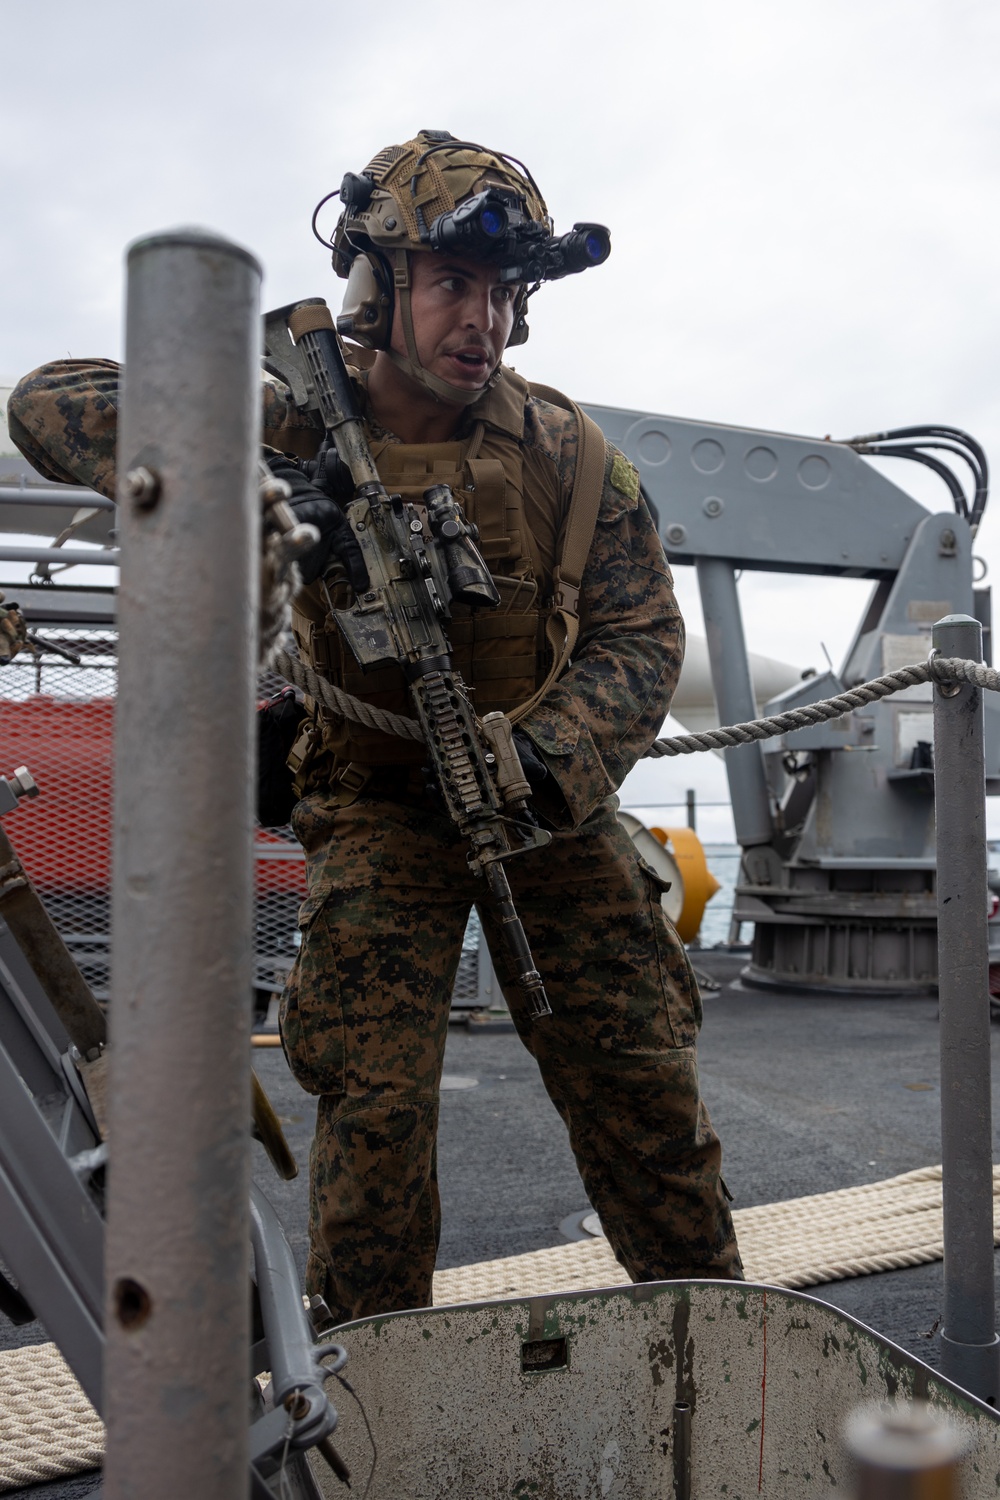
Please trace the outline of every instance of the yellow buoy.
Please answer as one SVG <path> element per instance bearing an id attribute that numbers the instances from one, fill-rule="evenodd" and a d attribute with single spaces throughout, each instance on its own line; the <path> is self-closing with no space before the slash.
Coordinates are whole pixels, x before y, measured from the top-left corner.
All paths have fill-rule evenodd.
<path id="1" fill-rule="evenodd" d="M 720 885 L 708 868 L 703 845 L 694 830 L 687 827 L 667 828 L 652 827 L 649 831 L 664 847 L 669 846 L 681 876 L 683 888 L 683 901 L 679 914 L 673 919 L 679 935 L 685 943 L 691 942 L 697 935 L 707 903 L 720 890 Z"/>

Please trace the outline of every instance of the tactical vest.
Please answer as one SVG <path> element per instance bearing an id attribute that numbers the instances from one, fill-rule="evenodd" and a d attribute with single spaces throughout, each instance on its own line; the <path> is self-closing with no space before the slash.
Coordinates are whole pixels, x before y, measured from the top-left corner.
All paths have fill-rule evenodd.
<path id="1" fill-rule="evenodd" d="M 561 484 L 555 463 L 544 469 L 546 493 L 530 497 L 556 518 L 548 551 L 531 532 L 526 521 L 522 438 L 528 383 L 506 368 L 502 381 L 482 400 L 471 435 L 458 442 L 412 445 L 386 439 L 372 441 L 372 455 L 385 488 L 422 507 L 422 494 L 432 484 L 447 483 L 479 532 L 481 550 L 502 599 L 496 610 L 477 610 L 455 604 L 446 630 L 454 666 L 467 685 L 475 712 L 480 716 L 497 709 L 515 717 L 547 681 L 554 665 L 565 666 L 577 629 L 554 628 L 567 610 L 559 579 L 560 529 L 571 500 Z M 349 693 L 385 709 L 412 717 L 412 702 L 402 673 L 396 663 L 365 672 L 361 669 L 329 614 L 319 583 L 300 591 L 294 606 L 292 624 L 302 658 Z M 426 757 L 420 744 L 362 726 L 309 702 L 314 724 L 311 760 L 323 778 L 348 763 L 371 766 L 421 764 Z M 583 418 L 592 431 L 587 458 L 581 450 L 577 460 L 589 469 L 590 502 L 584 558 L 589 547 L 604 475 L 605 447 L 598 428 Z M 574 621 L 577 589 L 570 589 Z M 349 602 L 347 594 L 333 601 L 338 607 Z M 537 387 L 546 400 L 558 394 Z M 538 485 L 534 466 L 529 477 Z"/>

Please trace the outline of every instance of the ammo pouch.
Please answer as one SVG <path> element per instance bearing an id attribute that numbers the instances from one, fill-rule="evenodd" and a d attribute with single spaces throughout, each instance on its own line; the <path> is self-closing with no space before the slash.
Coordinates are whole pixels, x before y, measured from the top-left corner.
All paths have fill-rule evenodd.
<path id="1" fill-rule="evenodd" d="M 302 703 L 297 699 L 293 688 L 287 687 L 260 707 L 256 714 L 258 741 L 257 818 L 263 828 L 275 828 L 287 824 L 298 799 L 293 788 L 293 772 L 287 762 L 305 713 Z"/>

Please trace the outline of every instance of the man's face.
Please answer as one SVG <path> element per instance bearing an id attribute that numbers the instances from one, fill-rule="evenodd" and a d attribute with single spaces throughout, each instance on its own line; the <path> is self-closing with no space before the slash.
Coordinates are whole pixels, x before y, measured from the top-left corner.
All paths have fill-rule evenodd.
<path id="1" fill-rule="evenodd" d="M 424 369 L 463 391 L 483 388 L 500 360 L 512 328 L 517 285 L 501 284 L 496 269 L 466 258 L 431 252 L 411 254 L 411 307 L 418 358 Z M 405 336 L 397 303 L 391 341 L 392 348 L 403 356 L 407 354 Z"/>

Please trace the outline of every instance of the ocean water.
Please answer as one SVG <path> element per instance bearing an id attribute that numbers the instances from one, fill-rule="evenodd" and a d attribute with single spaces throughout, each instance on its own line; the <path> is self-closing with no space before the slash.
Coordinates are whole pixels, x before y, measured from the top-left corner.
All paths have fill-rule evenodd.
<path id="1" fill-rule="evenodd" d="M 705 843 L 704 848 L 708 867 L 720 884 L 720 889 L 706 906 L 697 941 L 703 947 L 708 948 L 728 941 L 735 887 L 738 877 L 740 861 L 740 849 L 738 845 L 725 843 Z M 747 937 L 750 929 L 745 923 L 742 936 Z"/>

